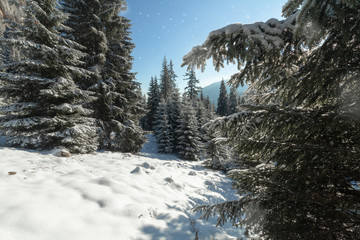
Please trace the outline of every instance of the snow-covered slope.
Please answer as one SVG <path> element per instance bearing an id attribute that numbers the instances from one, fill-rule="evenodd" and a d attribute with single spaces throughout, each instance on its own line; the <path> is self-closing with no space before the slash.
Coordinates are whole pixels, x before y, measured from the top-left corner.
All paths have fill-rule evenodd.
<path id="1" fill-rule="evenodd" d="M 214 203 L 237 198 L 235 191 L 231 189 L 231 181 L 221 173 L 203 168 L 200 162 L 190 162 L 182 161 L 171 155 L 162 155 L 157 153 L 154 138 L 149 134 L 149 142 L 144 147 L 141 153 L 135 155 L 107 152 L 98 152 L 94 154 L 76 155 L 69 158 L 56 157 L 50 153 L 0 147 L 0 240 L 112 240 L 141 239 L 194 239 L 197 231 L 199 239 L 236 239 L 242 237 L 242 230 L 229 226 L 214 228 L 215 219 L 211 219 L 210 222 L 198 220 L 199 215 L 190 210 L 197 204 Z"/>

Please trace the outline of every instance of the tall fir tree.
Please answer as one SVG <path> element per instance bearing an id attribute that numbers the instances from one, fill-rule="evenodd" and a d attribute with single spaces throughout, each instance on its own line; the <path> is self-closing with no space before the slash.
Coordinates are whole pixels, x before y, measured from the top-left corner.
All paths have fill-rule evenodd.
<path id="1" fill-rule="evenodd" d="M 227 171 L 229 170 L 227 164 L 229 163 L 232 156 L 231 152 L 231 148 L 227 142 L 227 138 L 222 137 L 222 133 L 216 131 L 212 133 L 209 129 L 205 129 L 207 130 L 208 138 L 206 142 L 204 147 L 206 159 L 204 163 L 206 167 L 207 167 L 218 170 Z"/>
<path id="2" fill-rule="evenodd" d="M 211 112 L 213 112 L 212 103 L 211 105 L 210 97 L 208 96 L 204 99 L 203 103 L 204 101 L 204 106 Z"/>
<path id="3" fill-rule="evenodd" d="M 108 50 L 108 44 L 106 35 L 104 31 L 104 25 L 100 18 L 101 5 L 99 1 L 95 0 L 63 0 L 61 3 L 64 11 L 69 17 L 65 23 L 72 31 L 66 31 L 67 37 L 86 47 L 83 51 L 87 54 L 82 59 L 85 63 L 83 67 L 93 73 L 91 77 L 75 79 L 77 83 L 82 89 L 86 90 L 101 81 L 103 76 L 106 58 L 106 54 Z"/>
<path id="4" fill-rule="evenodd" d="M 218 100 L 217 109 L 216 113 L 220 116 L 227 116 L 228 114 L 229 105 L 228 104 L 228 96 L 224 80 L 222 80 L 221 83 L 219 91 L 219 96 Z"/>
<path id="5" fill-rule="evenodd" d="M 171 133 L 173 136 L 173 143 L 174 148 L 173 150 L 175 154 L 177 150 L 175 146 L 177 146 L 178 142 L 178 138 L 177 135 L 176 130 L 178 126 L 180 115 L 181 104 L 181 100 L 179 90 L 178 88 L 174 88 L 173 91 L 171 99 L 172 100 L 167 102 L 167 109 L 169 118 L 169 122 L 171 126 Z"/>
<path id="6" fill-rule="evenodd" d="M 177 133 L 178 143 L 176 147 L 179 157 L 185 160 L 198 161 L 201 149 L 201 140 L 199 136 L 198 129 L 198 125 L 196 121 L 196 117 L 192 102 L 184 95 L 182 102 L 182 104 L 178 126 Z"/>
<path id="7" fill-rule="evenodd" d="M 140 85 L 135 80 L 135 74 L 131 72 L 133 58 L 131 54 L 134 45 L 129 37 L 131 24 L 129 20 L 123 16 L 118 14 L 126 9 L 126 4 L 124 0 L 120 0 L 112 1 L 108 0 L 102 1 L 91 0 L 87 1 L 81 0 L 65 0 L 64 4 L 66 12 L 70 14 L 70 18 L 67 24 L 75 29 L 69 36 L 80 43 L 85 44 L 87 55 L 85 59 L 87 69 L 92 71 L 93 75 L 91 79 L 83 79 L 83 83 L 80 82 L 79 85 L 94 92 L 97 98 L 91 105 L 97 119 L 100 130 L 100 147 L 103 149 L 127 152 L 135 152 L 139 150 L 144 142 L 144 137 L 141 129 L 138 125 L 141 116 L 144 112 L 141 102 L 141 93 L 139 90 Z"/>
<path id="8" fill-rule="evenodd" d="M 173 87 L 173 83 L 172 79 L 174 76 L 170 71 L 167 61 L 166 57 L 165 56 L 162 63 L 162 67 L 160 75 L 160 88 L 161 96 L 165 99 L 170 99 L 172 95 Z"/>
<path id="9" fill-rule="evenodd" d="M 12 98 L 15 103 L 1 107 L 1 111 L 6 115 L 1 119 L 2 132 L 9 137 L 8 144 L 21 147 L 47 149 L 57 147 L 66 147 L 70 152 L 83 153 L 94 151 L 98 148 L 96 130 L 93 118 L 89 118 L 91 111 L 83 107 L 83 103 L 91 100 L 89 93 L 79 89 L 73 79 L 81 77 L 85 78 L 89 77 L 89 72 L 78 67 L 82 62 L 78 60 L 85 55 L 77 49 L 83 49 L 82 46 L 62 36 L 61 31 L 66 29 L 64 22 L 66 18 L 56 0 L 38 0 L 34 1 L 27 1 L 24 7 L 25 14 L 24 24 L 11 23 L 12 27 L 18 28 L 6 38 L 1 38 L 2 47 L 16 47 L 21 54 L 21 59 L 13 59 L 7 64 L 0 66 L 7 71 L 0 73 L 0 80 L 6 85 L 1 88 L 1 93 L 8 98 Z"/>
<path id="10" fill-rule="evenodd" d="M 204 211 L 204 218 L 208 217 L 215 212 L 220 214 L 218 224 L 228 220 L 237 225 L 241 225 L 265 239 L 357 239 L 360 234 L 360 167 L 359 163 L 360 155 L 360 86 L 359 81 L 360 27 L 359 1 L 318 0 L 318 1 L 289 0 L 283 8 L 284 20 L 271 19 L 264 23 L 260 22 L 246 25 L 236 24 L 212 32 L 202 46 L 195 47 L 192 52 L 184 58 L 185 64 L 204 66 L 207 56 L 212 56 L 216 67 L 222 66 L 224 61 L 238 61 L 239 67 L 244 64 L 240 72 L 232 76 L 231 81 L 234 85 L 242 84 L 247 81 L 252 89 L 267 94 L 257 94 L 253 96 L 252 104 L 243 105 L 242 110 L 234 116 L 213 121 L 213 128 L 222 129 L 228 134 L 233 145 L 237 147 L 241 162 L 242 169 L 232 171 L 230 175 L 235 181 L 235 186 L 242 197 L 237 200 L 210 206 L 204 206 L 197 208 Z"/>
<path id="11" fill-rule="evenodd" d="M 156 76 L 151 78 L 148 94 L 147 107 L 146 106 L 147 111 L 146 118 L 146 125 L 145 129 L 148 130 L 154 130 L 155 122 L 155 117 L 157 109 L 159 105 L 160 99 L 160 94 L 159 87 L 158 85 Z"/>
<path id="12" fill-rule="evenodd" d="M 169 121 L 169 117 L 167 104 L 164 99 L 165 98 L 162 98 L 159 104 L 156 115 L 155 130 L 155 135 L 157 140 L 158 146 L 158 152 L 160 153 L 164 153 L 168 154 L 172 153 L 174 149 L 173 140 L 173 135 L 172 127 Z"/>
<path id="13" fill-rule="evenodd" d="M 168 124 L 169 129 L 167 130 L 172 137 L 172 152 L 175 153 L 176 149 L 175 147 L 178 141 L 176 133 L 180 111 L 180 97 L 179 90 L 176 86 L 176 75 L 173 68 L 173 64 L 171 59 L 169 65 L 165 56 L 162 65 L 161 74 L 160 80 L 161 80 L 159 85 L 160 93 L 159 98 L 162 98 L 166 102 L 165 105 L 167 117 Z M 155 118 L 155 122 L 162 121 L 161 119 Z"/>
<path id="14" fill-rule="evenodd" d="M 102 121 L 104 135 L 104 148 L 107 149 L 125 152 L 136 152 L 140 150 L 145 141 L 145 137 L 139 125 L 139 120 L 145 112 L 141 105 L 141 99 L 140 84 L 135 81 L 135 74 L 131 72 L 133 58 L 131 55 L 132 51 L 135 46 L 131 41 L 130 34 L 130 29 L 131 25 L 130 20 L 118 14 L 126 9 L 126 4 L 124 0 L 106 0 L 101 2 L 101 13 L 100 18 L 103 23 L 108 44 L 108 50 L 106 54 L 106 59 L 103 78 L 105 80 L 99 84 L 100 101 L 97 109 L 100 113 L 98 116 Z M 110 117 L 106 115 L 110 112 Z"/>
<path id="15" fill-rule="evenodd" d="M 232 85 L 230 89 L 229 100 L 229 115 L 233 114 L 237 112 L 238 102 L 237 90 L 236 86 Z"/>
<path id="16" fill-rule="evenodd" d="M 177 88 L 176 81 L 177 76 L 175 72 L 173 63 L 171 59 L 170 58 L 169 65 L 169 73 L 171 81 L 171 84 L 173 89 Z"/>
<path id="17" fill-rule="evenodd" d="M 205 99 L 203 94 L 203 90 L 200 86 L 200 100 L 204 102 Z"/>
<path id="18" fill-rule="evenodd" d="M 198 98 L 198 94 L 201 88 L 198 86 L 199 82 L 200 81 L 196 78 L 196 74 L 194 69 L 192 68 L 186 71 L 184 78 L 185 76 L 184 80 L 187 81 L 187 86 L 185 87 L 185 91 L 189 99 L 193 101 L 197 99 Z"/>

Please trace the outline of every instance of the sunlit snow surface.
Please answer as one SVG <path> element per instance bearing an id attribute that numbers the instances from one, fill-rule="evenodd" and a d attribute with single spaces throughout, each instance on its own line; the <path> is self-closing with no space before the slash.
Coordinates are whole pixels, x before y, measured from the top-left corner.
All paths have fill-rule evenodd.
<path id="1" fill-rule="evenodd" d="M 69 158 L 56 157 L 51 153 L 0 147 L 0 240 L 104 240 L 151 239 L 195 239 L 195 233 L 198 229 L 199 239 L 236 239 L 242 237 L 242 231 L 229 225 L 215 228 L 215 218 L 207 222 L 198 219 L 199 215 L 190 210 L 197 204 L 214 203 L 236 199 L 236 192 L 231 189 L 231 181 L 221 173 L 203 168 L 200 162 L 190 162 L 178 160 L 175 156 L 157 154 L 153 136 L 149 135 L 149 141 L 138 155 L 107 152 L 83 155 L 75 155 Z M 8 173 L 17 172 L 13 176 Z"/>

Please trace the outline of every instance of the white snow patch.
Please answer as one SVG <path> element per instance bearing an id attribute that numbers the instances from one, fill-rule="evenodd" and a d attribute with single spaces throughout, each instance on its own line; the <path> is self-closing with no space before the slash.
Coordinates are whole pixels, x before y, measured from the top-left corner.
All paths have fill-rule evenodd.
<path id="1" fill-rule="evenodd" d="M 215 228 L 216 219 L 212 218 L 209 222 L 198 219 L 200 214 L 195 214 L 191 209 L 198 204 L 218 203 L 227 200 L 233 200 L 238 198 L 231 186 L 231 181 L 221 173 L 203 168 L 200 162 L 192 162 L 182 161 L 171 155 L 158 154 L 152 135 L 140 154 L 126 154 L 107 152 L 73 156 L 66 158 L 56 157 L 50 152 L 27 151 L 19 149 L 0 147 L 0 239 L 13 240 L 61 240 L 65 239 L 80 240 L 155 239 L 195 239 L 195 232 L 198 231 L 199 239 L 235 239 L 243 237 L 243 231 L 228 224 L 223 227 Z M 8 172 L 17 172 L 12 175 Z"/>

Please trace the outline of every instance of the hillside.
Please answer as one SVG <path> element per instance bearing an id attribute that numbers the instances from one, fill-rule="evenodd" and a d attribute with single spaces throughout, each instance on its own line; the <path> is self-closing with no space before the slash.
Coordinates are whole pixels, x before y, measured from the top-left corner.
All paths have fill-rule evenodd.
<path id="1" fill-rule="evenodd" d="M 219 81 L 211 84 L 203 88 L 203 93 L 204 97 L 205 97 L 209 96 L 211 103 L 214 103 L 216 107 L 219 94 L 219 92 L 221 81 Z M 248 86 L 241 87 L 240 85 L 238 89 L 238 94 L 241 95 L 246 91 L 247 87 Z M 230 86 L 226 85 L 227 91 L 229 94 L 230 92 Z M 226 83 L 229 80 L 225 80 Z"/>

